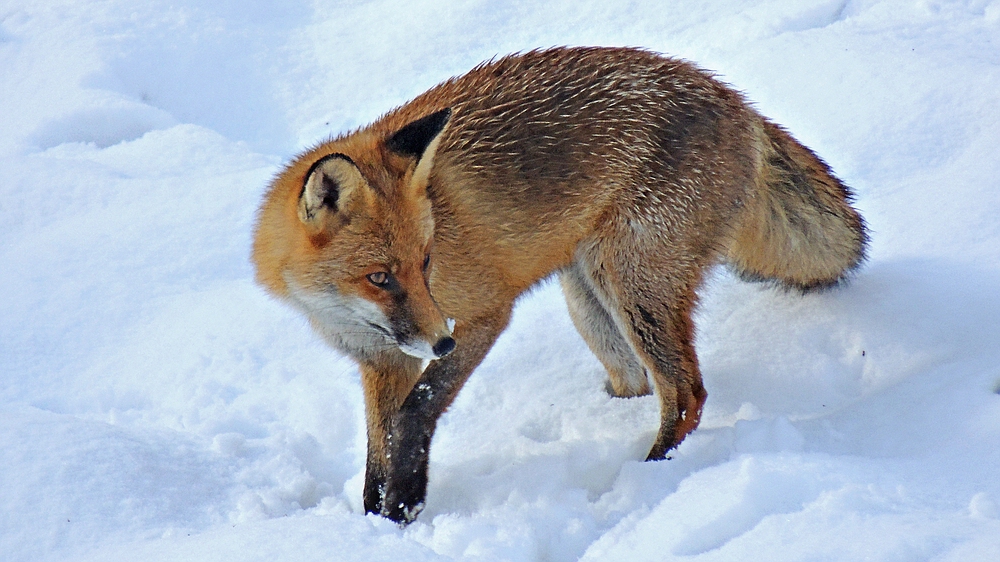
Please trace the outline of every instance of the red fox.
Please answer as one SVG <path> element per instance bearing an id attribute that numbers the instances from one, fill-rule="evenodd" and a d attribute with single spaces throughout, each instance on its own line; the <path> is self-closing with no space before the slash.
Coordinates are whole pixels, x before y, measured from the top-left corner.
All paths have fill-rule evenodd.
<path id="1" fill-rule="evenodd" d="M 327 342 L 360 363 L 367 419 L 368 445 L 364 508 L 406 525 L 424 506 L 431 439 L 438 420 L 508 323 L 516 298 L 551 275 L 559 276 L 573 323 L 608 372 L 611 393 L 625 398 L 655 392 L 661 405 L 661 425 L 646 460 L 662 459 L 696 427 L 706 398 L 693 345 L 692 311 L 705 270 L 721 260 L 743 277 L 807 291 L 839 284 L 864 261 L 867 239 L 864 221 L 851 205 L 852 194 L 819 157 L 750 107 L 741 95 L 690 63 L 642 50 L 625 48 L 555 48 L 512 55 L 485 63 L 430 90 L 361 129 L 320 144 L 295 158 L 273 181 L 259 211 L 253 251 L 257 280 L 275 295 L 301 310 Z"/>

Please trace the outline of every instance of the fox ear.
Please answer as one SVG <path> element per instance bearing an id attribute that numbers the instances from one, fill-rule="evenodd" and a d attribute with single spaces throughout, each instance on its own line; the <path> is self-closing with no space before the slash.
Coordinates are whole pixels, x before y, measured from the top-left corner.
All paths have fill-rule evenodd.
<path id="1" fill-rule="evenodd" d="M 451 114 L 451 108 L 446 108 L 410 123 L 395 132 L 385 143 L 388 149 L 398 154 L 420 159 L 430 146 L 439 136 L 449 121 Z"/>
<path id="2" fill-rule="evenodd" d="M 303 223 L 319 226 L 323 224 L 322 218 L 328 214 L 343 210 L 355 199 L 363 196 L 367 183 L 354 163 L 348 156 L 341 154 L 330 154 L 314 163 L 307 174 L 299 201 L 298 214 Z"/>
<path id="3" fill-rule="evenodd" d="M 433 164 L 434 159 L 442 134 L 450 119 L 452 111 L 447 108 L 412 122 L 400 129 L 387 140 L 386 145 L 389 150 L 401 155 L 417 159 L 417 164 L 410 182 L 411 189 L 425 190 Z"/>

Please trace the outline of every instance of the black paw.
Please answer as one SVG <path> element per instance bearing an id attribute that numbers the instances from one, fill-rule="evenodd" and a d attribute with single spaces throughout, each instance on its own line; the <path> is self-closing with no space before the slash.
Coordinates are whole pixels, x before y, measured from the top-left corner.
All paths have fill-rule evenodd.
<path id="1" fill-rule="evenodd" d="M 424 501 L 415 502 L 396 499 L 387 497 L 382 507 L 381 515 L 397 523 L 401 526 L 407 525 L 413 522 L 424 508 Z"/>

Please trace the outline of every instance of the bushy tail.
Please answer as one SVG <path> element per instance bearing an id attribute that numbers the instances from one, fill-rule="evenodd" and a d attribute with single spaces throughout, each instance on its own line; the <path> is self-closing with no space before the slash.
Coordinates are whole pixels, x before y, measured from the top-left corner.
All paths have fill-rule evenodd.
<path id="1" fill-rule="evenodd" d="M 726 256 L 729 265 L 744 278 L 752 280 L 773 280 L 805 291 L 834 285 L 841 281 L 864 261 L 868 239 L 863 219 L 851 205 L 852 195 L 848 187 L 841 183 L 822 160 L 778 126 L 763 120 L 761 132 L 761 159 L 754 197 L 746 203 L 735 230 L 735 237 Z"/>

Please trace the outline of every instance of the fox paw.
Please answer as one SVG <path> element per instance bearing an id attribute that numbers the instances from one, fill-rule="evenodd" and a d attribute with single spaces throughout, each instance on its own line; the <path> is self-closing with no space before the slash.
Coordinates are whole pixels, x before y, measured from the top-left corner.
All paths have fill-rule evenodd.
<path id="1" fill-rule="evenodd" d="M 637 387 L 622 384 L 617 387 L 611 379 L 605 380 L 605 390 L 610 396 L 620 398 L 631 398 L 643 396 L 647 396 L 652 394 L 652 390 L 648 383 L 643 384 Z"/>

